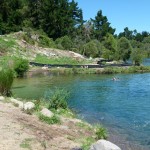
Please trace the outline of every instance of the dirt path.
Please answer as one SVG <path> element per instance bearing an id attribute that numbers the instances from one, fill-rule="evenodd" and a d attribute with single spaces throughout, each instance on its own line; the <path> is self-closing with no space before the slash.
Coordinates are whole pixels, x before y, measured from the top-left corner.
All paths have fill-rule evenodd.
<path id="1" fill-rule="evenodd" d="M 71 120 L 65 119 L 64 120 L 63 124 L 59 125 L 48 125 L 38 120 L 37 116 L 33 115 L 28 115 L 23 112 L 18 108 L 14 106 L 10 103 L 6 103 L 0 102 L 0 150 L 22 150 L 26 149 L 31 150 L 70 150 L 77 147 L 80 147 L 79 143 L 75 141 L 78 141 L 82 136 L 80 135 L 88 135 L 88 137 L 91 133 L 87 131 L 80 129 L 75 125 L 75 120 Z"/>

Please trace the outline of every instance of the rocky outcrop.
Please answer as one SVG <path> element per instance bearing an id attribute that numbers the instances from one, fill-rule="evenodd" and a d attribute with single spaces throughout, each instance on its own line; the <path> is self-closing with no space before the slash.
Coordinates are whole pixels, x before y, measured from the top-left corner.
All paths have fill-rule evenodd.
<path id="1" fill-rule="evenodd" d="M 24 105 L 23 102 L 20 101 L 16 99 L 12 98 L 10 98 L 10 101 L 16 105 L 20 108 L 23 109 Z"/>
<path id="2" fill-rule="evenodd" d="M 51 117 L 50 118 L 54 116 L 54 115 L 51 111 L 46 108 L 44 108 L 41 110 L 41 114 L 47 117 Z"/>
<path id="3" fill-rule="evenodd" d="M 6 99 L 2 96 L 0 96 L 0 101 L 4 101 Z"/>
<path id="4" fill-rule="evenodd" d="M 26 110 L 31 110 L 35 108 L 35 104 L 32 102 L 26 102 L 24 105 L 23 109 Z"/>
<path id="5" fill-rule="evenodd" d="M 20 108 L 24 110 L 31 110 L 35 108 L 35 104 L 32 102 L 27 102 L 24 104 L 23 102 L 13 98 L 10 98 L 10 101 Z"/>
<path id="6" fill-rule="evenodd" d="M 119 147 L 112 143 L 108 141 L 104 140 L 100 140 L 98 141 L 91 146 L 90 150 L 121 150 Z"/>

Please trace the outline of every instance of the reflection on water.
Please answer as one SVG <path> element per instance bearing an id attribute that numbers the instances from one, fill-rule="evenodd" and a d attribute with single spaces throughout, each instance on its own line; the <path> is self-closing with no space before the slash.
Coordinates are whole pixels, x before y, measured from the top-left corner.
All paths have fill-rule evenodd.
<path id="1" fill-rule="evenodd" d="M 113 75 L 82 75 L 72 76 L 74 75 L 67 76 L 52 74 L 48 72 L 44 75 L 40 74 L 35 76 L 31 78 L 20 79 L 16 79 L 13 86 L 16 87 L 22 87 L 20 88 L 13 88 L 13 92 L 16 97 L 20 97 L 28 99 L 37 99 L 43 96 L 45 91 L 48 89 L 52 89 L 57 86 L 70 90 L 72 94 L 69 103 L 70 107 L 76 110 L 80 116 L 92 123 L 101 122 L 106 126 L 113 132 L 118 131 L 125 139 L 133 142 L 138 143 L 150 149 L 150 94 L 150 73 L 142 74 L 137 74 L 115 75 L 121 80 L 117 81 L 112 81 Z"/>

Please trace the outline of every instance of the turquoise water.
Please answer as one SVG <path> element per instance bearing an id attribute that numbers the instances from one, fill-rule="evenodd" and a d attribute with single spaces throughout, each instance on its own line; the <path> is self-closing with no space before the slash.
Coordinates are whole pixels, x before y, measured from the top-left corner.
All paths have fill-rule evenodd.
<path id="1" fill-rule="evenodd" d="M 141 145 L 146 148 L 150 149 L 150 73 L 140 74 L 126 74 L 114 75 L 120 79 L 117 81 L 112 81 L 113 75 L 87 75 L 67 76 L 53 75 L 49 73 L 45 75 L 40 75 L 28 78 L 22 79 L 16 79 L 13 86 L 13 92 L 15 95 L 15 97 L 20 97 L 28 99 L 37 99 L 43 96 L 45 91 L 48 89 L 52 89 L 57 86 L 65 88 L 71 91 L 71 96 L 69 102 L 69 106 L 75 110 L 80 116 L 91 123 L 95 123 L 100 122 L 110 130 L 118 131 L 117 133 L 125 138 L 125 140 Z"/>

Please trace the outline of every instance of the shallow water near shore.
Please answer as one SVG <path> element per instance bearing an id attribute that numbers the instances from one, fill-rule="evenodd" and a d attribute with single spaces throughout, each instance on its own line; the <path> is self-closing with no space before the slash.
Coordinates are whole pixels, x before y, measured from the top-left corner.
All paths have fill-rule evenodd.
<path id="1" fill-rule="evenodd" d="M 66 76 L 57 74 L 52 74 L 49 72 L 43 73 L 45 74 L 31 75 L 30 77 L 22 79 L 15 79 L 13 86 L 13 92 L 15 97 L 19 97 L 27 99 L 37 99 L 41 98 L 48 89 L 53 89 L 56 87 L 60 87 L 65 88 L 71 92 L 71 96 L 69 102 L 69 106 L 76 111 L 79 116 L 92 124 L 101 122 L 105 126 L 108 128 L 111 133 L 109 139 L 119 145 L 122 149 L 127 150 L 126 144 L 130 147 L 130 150 L 141 150 L 150 149 L 150 85 L 150 73 L 140 74 L 128 74 L 106 75 L 70 75 Z M 114 77 L 119 78 L 117 81 L 113 81 L 112 78 Z"/>

